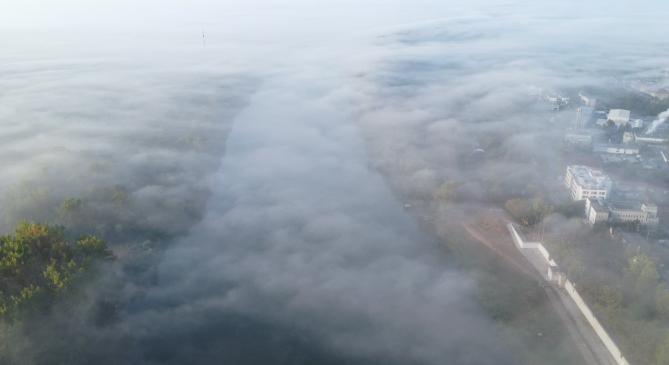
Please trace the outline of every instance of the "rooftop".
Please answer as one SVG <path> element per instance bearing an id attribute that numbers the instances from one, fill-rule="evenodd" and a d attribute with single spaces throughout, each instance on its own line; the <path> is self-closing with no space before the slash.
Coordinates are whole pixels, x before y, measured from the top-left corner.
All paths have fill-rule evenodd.
<path id="1" fill-rule="evenodd" d="M 604 204 L 601 200 L 597 199 L 592 199 L 590 202 L 592 209 L 593 209 L 598 212 L 608 212 L 608 210 L 604 205 Z"/>
<path id="2" fill-rule="evenodd" d="M 620 109 L 611 109 L 608 114 L 608 118 L 609 120 L 618 121 L 625 121 L 625 122 L 629 121 L 631 114 L 632 113 L 628 110 Z"/>
<path id="3" fill-rule="evenodd" d="M 578 185 L 588 189 L 608 189 L 611 187 L 612 183 L 611 179 L 605 174 L 601 170 L 593 169 L 587 166 L 579 165 L 572 165 L 567 167 L 568 171 L 570 171 Z"/>
<path id="4" fill-rule="evenodd" d="M 609 206 L 611 209 L 622 210 L 640 210 L 642 202 L 641 201 L 625 200 L 617 200 L 609 202 Z"/>

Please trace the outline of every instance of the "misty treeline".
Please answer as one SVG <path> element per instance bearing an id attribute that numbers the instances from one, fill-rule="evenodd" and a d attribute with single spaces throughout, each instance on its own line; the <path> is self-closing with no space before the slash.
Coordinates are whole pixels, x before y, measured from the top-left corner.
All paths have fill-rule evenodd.
<path id="1" fill-rule="evenodd" d="M 234 11 L 210 11 L 214 24 L 244 24 L 232 32 L 215 32 L 201 44 L 199 23 L 192 44 L 192 27 L 169 23 L 168 52 L 154 54 L 155 38 L 140 50 L 129 47 L 131 62 L 115 58 L 107 64 L 95 49 L 95 60 L 34 61 L 30 56 L 4 67 L 0 145 L 0 228 L 7 242 L 26 242 L 25 226 L 45 231 L 58 259 L 41 258 L 25 282 L 61 288 L 43 309 L 3 327 L 3 361 L 12 364 L 103 364 L 266 363 L 350 364 L 349 353 L 383 363 L 579 364 L 583 362 L 537 280 L 471 238 L 462 225 L 475 222 L 482 211 L 512 217 L 533 228 L 551 217 L 573 223 L 576 207 L 562 202 L 565 195 L 557 174 L 567 162 L 558 154 L 566 126 L 574 121 L 573 109 L 553 112 L 544 97 L 561 92 L 576 101 L 579 90 L 602 94 L 603 104 L 653 112 L 659 107 L 639 94 L 616 99 L 599 90 L 619 90 L 618 74 L 630 75 L 630 57 L 645 59 L 638 76 L 657 69 L 667 61 L 655 49 L 637 46 L 640 34 L 666 44 L 656 22 L 645 24 L 598 16 L 596 22 L 573 16 L 574 6 L 563 17 L 549 11 L 539 17 L 511 5 L 458 16 L 448 1 L 436 12 L 437 2 L 409 8 L 425 11 L 431 20 L 360 46 L 358 29 L 319 39 L 320 32 L 297 28 L 310 39 L 307 48 L 253 16 L 267 7 L 251 3 L 251 18 Z M 597 308 L 620 307 L 626 320 L 614 334 L 636 337 L 652 363 L 666 361 L 664 294 L 652 254 L 621 252 L 595 256 L 617 270 L 617 281 L 599 293 Z M 223 156 L 230 124 L 263 78 L 276 79 L 247 117 L 247 138 L 235 142 L 243 152 L 227 165 L 243 177 L 210 181 Z M 372 163 L 341 151 L 353 150 L 347 133 L 358 134 L 333 109 L 358 121 Z M 82 235 L 88 243 L 105 241 L 116 259 L 90 266 L 82 252 Z M 402 212 L 402 208 L 449 246 L 428 251 Z M 368 164 L 382 172 L 401 204 L 387 198 L 366 176 Z M 311 26 L 328 18 L 319 15 L 325 5 L 315 2 L 319 16 L 279 22 Z M 363 16 L 365 35 L 380 12 L 350 11 Z M 228 67 L 249 71 L 258 78 L 217 72 Z M 566 267 L 578 277 L 579 263 L 563 254 Z M 211 183 L 222 183 L 218 197 L 223 201 L 211 202 Z M 338 68 L 354 67 L 351 78 L 337 79 Z M 339 26 L 356 28 L 343 17 L 330 15 Z M 471 277 L 478 302 L 467 299 Z M 219 207 L 208 220 L 204 213 L 210 203 Z M 89 267 L 73 277 L 67 266 Z M 507 232 L 491 225 L 492 234 L 507 238 Z M 638 308 L 631 304 L 636 294 L 646 298 Z M 468 275 L 450 272 L 451 262 Z M 173 11 L 182 22 L 189 12 Z M 142 37 L 119 37 L 124 44 Z M 93 48 L 107 48 L 97 37 Z"/>
<path id="2" fill-rule="evenodd" d="M 254 81 L 238 75 L 224 75 L 193 71 L 146 70 L 140 77 L 131 70 L 106 68 L 117 80 L 112 84 L 84 63 L 53 68 L 46 77 L 36 70 L 14 85 L 14 94 L 5 98 L 15 108 L 4 111 L 4 118 L 22 122 L 7 125 L 6 141 L 3 147 L 0 192 L 0 271 L 0 362 L 4 364 L 58 364 L 120 362 L 129 355 L 118 352 L 118 346 L 125 346 L 122 335 L 106 330 L 120 323 L 130 307 L 155 280 L 155 265 L 162 249 L 201 219 L 208 195 L 207 176 L 216 170 L 224 150 L 231 119 L 244 106 Z M 46 143 L 31 133 L 26 133 L 26 127 L 50 136 Z M 87 94 L 86 102 L 81 102 L 76 94 Z M 49 108 L 50 118 L 42 117 L 42 110 Z M 47 79 L 60 80 L 54 87 Z M 30 145 L 31 153 L 21 150 Z"/>
<path id="3" fill-rule="evenodd" d="M 445 241 L 457 259 L 476 278 L 479 302 L 501 330 L 500 342 L 512 349 L 520 363 L 575 364 L 583 361 L 573 349 L 573 344 L 538 282 L 483 247 L 462 229 L 462 222 L 482 226 L 478 216 L 490 208 L 505 209 L 530 226 L 539 222 L 557 210 L 569 215 L 576 214 L 577 206 L 559 202 L 560 181 L 546 177 L 562 163 L 553 153 L 561 144 L 560 127 L 571 120 L 566 113 L 551 113 L 539 98 L 532 96 L 518 70 L 512 67 L 492 68 L 480 74 L 480 69 L 460 60 L 463 55 L 452 57 L 431 55 L 428 61 L 421 60 L 422 54 L 415 55 L 418 60 L 411 60 L 411 51 L 394 61 L 380 65 L 377 72 L 367 75 L 363 81 L 366 105 L 360 112 L 360 125 L 366 139 L 370 156 L 376 168 L 382 172 L 398 197 L 405 203 L 408 211 Z M 493 233 L 502 240 L 509 235 L 504 226 Z M 420 43 L 433 41 L 418 38 L 416 48 L 429 47 Z M 477 61 L 485 65 L 489 60 L 481 56 Z"/>
<path id="4" fill-rule="evenodd" d="M 639 67 L 611 54 L 601 59 L 596 41 L 572 53 L 561 53 L 562 39 L 538 52 L 533 38 L 520 45 L 496 48 L 493 52 L 463 44 L 487 45 L 492 36 L 471 31 L 474 25 L 463 26 L 455 21 L 447 27 L 427 27 L 402 34 L 395 39 L 407 44 L 406 48 L 362 78 L 365 104 L 360 111 L 360 122 L 374 164 L 388 179 L 394 190 L 414 215 L 444 237 L 457 255 L 474 250 L 458 247 L 468 241 L 466 234 L 456 235 L 459 223 L 472 221 L 481 226 L 477 216 L 491 212 L 521 224 L 538 238 L 545 238 L 559 261 L 576 283 L 634 364 L 668 364 L 669 350 L 666 294 L 667 284 L 660 276 L 666 258 L 657 256 L 657 252 L 625 250 L 619 235 L 614 241 L 600 226 L 593 231 L 582 223 L 583 203 L 570 201 L 562 182 L 565 166 L 577 163 L 589 164 L 594 159 L 567 149 L 563 142 L 565 132 L 574 126 L 577 106 L 581 104 L 579 92 L 598 99 L 598 109 L 623 108 L 643 116 L 653 117 L 669 107 L 669 100 L 660 100 L 631 89 L 624 84 L 636 78 L 657 77 L 664 64 L 645 49 L 636 51 L 647 56 Z M 546 323 L 540 311 L 527 308 L 545 308 L 547 301 L 543 293 L 533 291 L 534 282 L 526 285 L 509 273 L 497 272 L 489 265 L 476 265 L 483 306 L 508 329 L 517 317 L 526 320 L 516 328 L 532 331 Z M 669 181 L 669 171 L 641 171 L 620 167 L 620 177 L 637 174 L 661 183 Z M 560 95 L 570 98 L 570 104 L 562 110 L 552 110 L 545 96 Z M 552 354 L 544 353 L 541 363 L 555 359 Z M 499 237 L 509 234 L 502 229 L 490 230 Z M 548 342 L 557 338 L 543 333 Z M 499 26 L 493 22 L 480 28 Z"/>
<path id="5" fill-rule="evenodd" d="M 611 237 L 608 230 L 603 227 L 596 227 L 594 232 L 574 220 L 564 222 L 561 217 L 552 216 L 546 226 L 556 225 L 547 232 L 545 242 L 557 261 L 590 304 L 596 314 L 610 331 L 630 361 L 643 364 L 666 364 L 669 359 L 669 286 L 661 274 L 667 258 L 665 253 L 652 247 L 632 248 L 624 244 L 622 235 Z"/>

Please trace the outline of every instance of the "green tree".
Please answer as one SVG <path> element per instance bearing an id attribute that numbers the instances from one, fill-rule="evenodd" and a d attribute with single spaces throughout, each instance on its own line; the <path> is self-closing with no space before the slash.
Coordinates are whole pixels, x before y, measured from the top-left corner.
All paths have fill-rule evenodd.
<path id="1" fill-rule="evenodd" d="M 527 226 L 534 225 L 541 222 L 544 218 L 552 212 L 554 209 L 541 198 L 534 198 L 532 199 L 511 199 L 507 201 L 504 206 L 507 211 L 517 220 L 522 224 Z"/>
<path id="2" fill-rule="evenodd" d="M 656 349 L 655 364 L 658 365 L 669 365 L 669 336 L 666 336 L 658 345 Z"/>
<path id="3" fill-rule="evenodd" d="M 640 295 L 646 294 L 656 289 L 660 277 L 656 265 L 651 259 L 651 258 L 644 254 L 637 254 L 629 259 L 627 268 L 625 273 L 629 282 L 632 286 L 632 290 L 635 294 Z"/>
<path id="4" fill-rule="evenodd" d="M 83 211 L 84 203 L 82 199 L 72 198 L 68 198 L 63 201 L 60 206 L 58 210 L 58 217 L 61 222 L 69 226 L 75 224 L 79 220 L 81 216 Z"/>
<path id="5" fill-rule="evenodd" d="M 14 317 L 19 313 L 31 309 L 33 305 L 42 308 L 48 307 L 58 293 L 68 289 L 84 272 L 88 271 L 97 260 L 109 258 L 111 254 L 103 241 L 93 236 L 86 236 L 74 242 L 66 240 L 63 227 L 32 223 L 21 223 L 15 229 L 14 234 L 0 237 L 0 316 L 4 317 L 8 315 Z"/>
<path id="6" fill-rule="evenodd" d="M 669 319 L 669 289 L 664 284 L 660 284 L 656 289 L 655 300 L 656 313 L 665 319 Z"/>
<path id="7" fill-rule="evenodd" d="M 629 258 L 628 262 L 628 266 L 625 270 L 624 281 L 628 297 L 628 301 L 632 308 L 635 315 L 640 319 L 650 319 L 656 313 L 656 303 L 655 296 L 660 277 L 655 263 L 646 254 L 638 254 Z"/>
<path id="8" fill-rule="evenodd" d="M 452 201 L 456 195 L 456 191 L 460 184 L 456 182 L 448 182 L 440 185 L 434 194 L 434 198 L 440 202 L 445 203 Z"/>

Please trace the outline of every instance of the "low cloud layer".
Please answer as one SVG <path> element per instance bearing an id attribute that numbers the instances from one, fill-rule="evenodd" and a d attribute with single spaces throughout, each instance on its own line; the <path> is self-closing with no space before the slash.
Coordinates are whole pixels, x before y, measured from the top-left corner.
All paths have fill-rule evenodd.
<path id="1" fill-rule="evenodd" d="M 458 202 L 448 209 L 462 213 L 465 206 L 489 203 L 495 196 L 542 180 L 562 162 L 553 157 L 562 124 L 571 122 L 573 115 L 553 112 L 537 101 L 537 92 L 576 92 L 584 87 L 605 88 L 620 81 L 610 77 L 633 60 L 644 59 L 629 74 L 642 76 L 667 66 L 657 52 L 629 41 L 642 37 L 657 45 L 657 19 L 620 18 L 620 9 L 606 17 L 585 12 L 572 19 L 561 5 L 542 10 L 535 5 L 477 3 L 468 7 L 425 2 L 425 10 L 371 3 L 359 10 L 345 2 L 329 8 L 332 13 L 296 2 L 289 7 L 279 1 L 265 12 L 238 4 L 230 9 L 216 8 L 223 20 L 186 10 L 179 26 L 134 37 L 105 34 L 105 38 L 61 36 L 23 46 L 5 35 L 15 47 L 0 70 L 0 179 L 5 233 L 19 220 L 30 219 L 69 225 L 75 232 L 96 232 L 112 242 L 118 257 L 72 306 L 68 301 L 40 320 L 40 326 L 10 334 L 14 361 L 29 362 L 165 364 L 230 362 L 239 364 L 282 363 L 512 364 L 518 362 L 498 326 L 476 301 L 476 280 L 459 269 L 441 240 L 420 228 L 396 193 L 418 200 L 443 183 L 457 182 Z M 115 315 L 103 324 L 95 319 L 106 304 Z M 472 164 L 471 153 L 482 148 L 487 158 Z M 331 14 L 352 16 L 349 30 Z M 181 7 L 171 3 L 159 15 L 170 14 Z M 602 44 L 616 37 L 620 42 L 615 50 Z M 113 40 L 107 48 L 99 44 L 100 39 Z"/>
<path id="2" fill-rule="evenodd" d="M 393 362 L 438 363 L 447 357 L 453 363 L 469 364 L 500 363 L 506 356 L 496 342 L 493 329 L 472 299 L 471 280 L 448 268 L 437 242 L 422 234 L 387 188 L 379 175 L 369 170 L 361 141 L 349 116 L 332 107 L 338 101 L 328 94 L 316 98 L 297 92 L 286 92 L 279 78 L 254 96 L 251 106 L 237 119 L 220 172 L 212 182 L 221 189 L 212 198 L 207 215 L 191 234 L 168 252 L 160 268 L 166 279 L 174 280 L 161 295 L 196 297 L 185 306 L 225 309 L 297 328 L 324 340 L 338 351 Z M 312 102 L 296 111 L 291 106 L 306 98 Z"/>

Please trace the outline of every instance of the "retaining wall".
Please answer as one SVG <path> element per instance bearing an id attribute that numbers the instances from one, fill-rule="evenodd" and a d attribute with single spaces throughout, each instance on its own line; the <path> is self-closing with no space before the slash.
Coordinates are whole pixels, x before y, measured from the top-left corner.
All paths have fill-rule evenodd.
<path id="1" fill-rule="evenodd" d="M 575 303 L 588 322 L 602 341 L 615 360 L 620 365 L 629 365 L 629 364 L 618 347 L 597 319 L 581 296 L 580 295 L 570 280 L 565 280 L 564 289 Z"/>
<path id="2" fill-rule="evenodd" d="M 597 319 L 576 289 L 572 282 L 567 279 L 557 281 L 559 287 L 564 289 L 586 319 L 589 324 L 603 343 L 618 365 L 630 365 L 624 357 L 621 351 Z M 550 254 L 542 243 L 534 242 L 525 242 L 517 231 L 513 224 L 509 223 L 507 227 L 510 232 L 515 245 L 521 250 L 535 249 L 539 251 L 550 267 L 546 280 L 553 283 L 551 279 L 553 272 L 560 273 L 558 266 L 553 259 L 551 259 Z"/>

